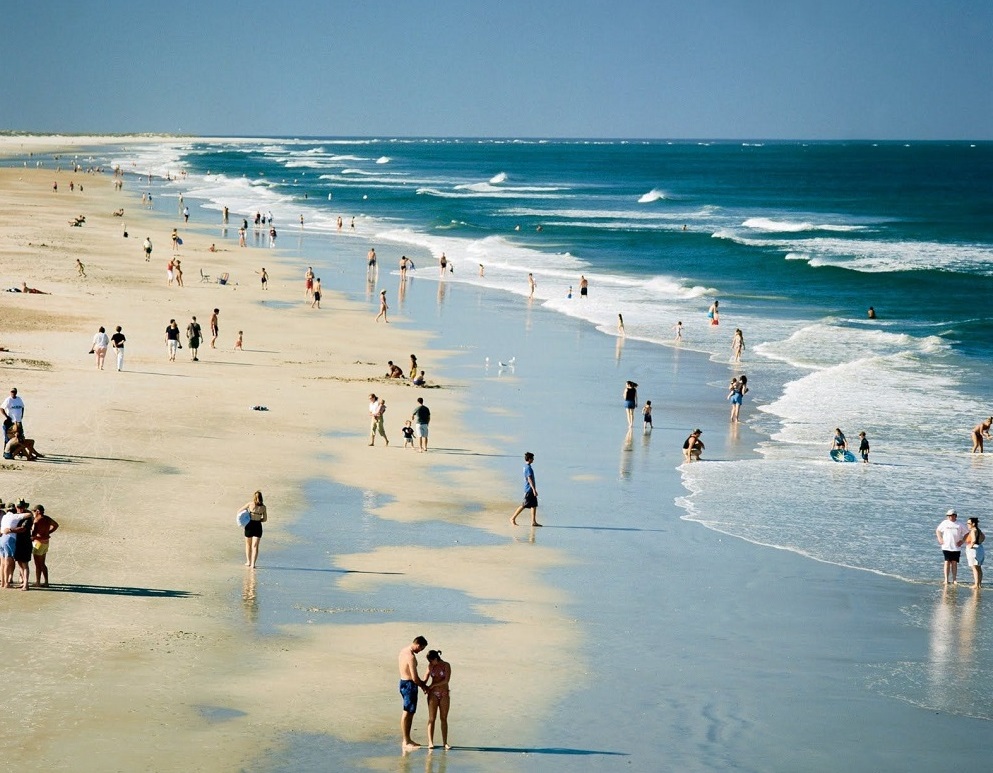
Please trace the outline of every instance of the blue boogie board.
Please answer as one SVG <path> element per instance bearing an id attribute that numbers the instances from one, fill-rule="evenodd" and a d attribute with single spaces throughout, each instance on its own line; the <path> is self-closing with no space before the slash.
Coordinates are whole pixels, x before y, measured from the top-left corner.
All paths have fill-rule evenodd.
<path id="1" fill-rule="evenodd" d="M 837 462 L 856 462 L 856 455 L 850 451 L 839 449 L 830 450 L 830 455 L 833 460 Z"/>

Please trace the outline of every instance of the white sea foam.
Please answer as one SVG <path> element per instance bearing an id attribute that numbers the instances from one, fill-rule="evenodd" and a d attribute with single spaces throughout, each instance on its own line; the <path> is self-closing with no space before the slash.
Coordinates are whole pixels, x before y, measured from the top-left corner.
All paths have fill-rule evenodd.
<path id="1" fill-rule="evenodd" d="M 388 156 L 382 156 L 377 159 L 375 163 L 378 164 L 388 164 L 391 160 Z"/>
<path id="2" fill-rule="evenodd" d="M 667 197 L 664 191 L 657 189 L 652 189 L 652 190 L 644 194 L 638 199 L 638 203 L 652 203 L 656 201 L 662 200 Z"/>
<path id="3" fill-rule="evenodd" d="M 788 232 L 821 231 L 852 232 L 866 230 L 866 226 L 838 224 L 817 224 L 806 221 L 798 221 L 778 220 L 762 217 L 755 217 L 745 220 L 742 224 L 745 228 L 767 232 Z"/>
<path id="4" fill-rule="evenodd" d="M 432 187 L 421 187 L 416 190 L 417 195 L 425 195 L 443 198 L 513 198 L 546 199 L 560 198 L 560 194 L 553 193 L 556 189 L 544 189 L 549 192 L 528 191 L 530 190 L 496 187 L 487 183 L 475 183 L 457 186 L 452 190 L 444 190 Z"/>
<path id="5" fill-rule="evenodd" d="M 785 258 L 806 260 L 814 267 L 831 266 L 869 273 L 927 270 L 957 271 L 988 276 L 993 274 L 993 246 L 986 244 L 958 244 L 917 241 L 890 241 L 852 238 L 809 237 L 795 240 L 770 238 L 766 239 L 750 238 L 742 235 L 731 228 L 719 228 L 712 234 L 714 238 L 727 239 L 742 245 L 783 251 Z"/>
<path id="6" fill-rule="evenodd" d="M 641 221 L 667 221 L 680 222 L 688 220 L 712 220 L 718 209 L 713 207 L 705 207 L 680 212 L 633 210 L 549 208 L 545 209 L 534 207 L 507 207 L 499 210 L 499 214 L 514 217 L 526 217 L 575 219 L 580 221 L 601 220 L 622 222 Z"/>
<path id="7" fill-rule="evenodd" d="M 496 185 L 505 182 L 509 178 L 505 172 L 500 172 L 492 177 L 489 181 L 490 183 Z"/>

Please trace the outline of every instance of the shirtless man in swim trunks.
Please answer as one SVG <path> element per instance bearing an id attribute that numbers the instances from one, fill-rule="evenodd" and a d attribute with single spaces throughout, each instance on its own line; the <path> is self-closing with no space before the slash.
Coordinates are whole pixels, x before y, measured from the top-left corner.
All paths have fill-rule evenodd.
<path id="1" fill-rule="evenodd" d="M 427 690 L 427 683 L 418 676 L 416 654 L 425 649 L 428 643 L 424 636 L 417 636 L 412 643 L 401 650 L 398 659 L 400 680 L 399 685 L 399 691 L 402 698 L 403 709 L 401 718 L 402 748 L 406 751 L 420 748 L 420 744 L 413 741 L 410 736 L 413 718 L 417 708 L 418 688 Z"/>
<path id="2" fill-rule="evenodd" d="M 975 426 L 972 431 L 972 438 L 973 444 L 972 453 L 984 453 L 984 446 L 983 442 L 984 438 L 991 439 L 990 431 L 993 426 L 993 417 L 989 417 L 988 419 Z"/>

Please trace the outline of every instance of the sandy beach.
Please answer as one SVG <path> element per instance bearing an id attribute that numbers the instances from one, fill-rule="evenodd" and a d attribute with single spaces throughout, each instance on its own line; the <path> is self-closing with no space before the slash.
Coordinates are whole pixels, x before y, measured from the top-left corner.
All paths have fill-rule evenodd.
<path id="1" fill-rule="evenodd" d="M 184 225 L 180 216 L 145 212 L 128 176 L 123 193 L 114 190 L 111 175 L 24 168 L 0 171 L 0 208 L 9 213 L 0 226 L 0 260 L 5 288 L 25 283 L 48 294 L 4 293 L 0 310 L 5 388 L 16 385 L 26 405 L 25 426 L 46 459 L 3 463 L 3 497 L 42 503 L 61 526 L 49 555 L 53 588 L 25 593 L 5 591 L 3 625 L 9 641 L 31 642 L 6 662 L 11 673 L 31 673 L 30 685 L 18 705 L 27 731 L 2 741 L 6 760 L 58 769 L 104 767 L 174 769 L 190 766 L 185 738 L 212 751 L 211 770 L 241 769 L 284 731 L 328 731 L 348 741 L 388 738 L 395 730 L 395 654 L 421 630 L 417 620 L 393 619 L 384 625 L 313 627 L 261 638 L 248 634 L 230 602 L 230 588 L 265 584 L 266 564 L 302 505 L 302 482 L 327 477 L 393 498 L 377 515 L 409 522 L 439 517 L 502 530 L 505 499 L 480 501 L 477 493 L 506 489 L 482 463 L 460 460 L 458 472 L 434 476 L 431 455 L 402 454 L 399 426 L 423 393 L 434 411 L 437 443 L 459 434 L 462 406 L 456 386 L 420 391 L 381 379 L 387 362 L 417 351 L 436 379 L 443 377 L 444 352 L 427 352 L 427 337 L 400 325 L 376 324 L 364 306 L 345 302 L 326 282 L 322 311 L 304 303 L 304 269 L 266 249 L 207 251 L 214 239 Z M 565 648 L 573 626 L 554 610 L 556 595 L 532 575 L 563 560 L 551 550 L 536 550 L 510 570 L 505 546 L 446 551 L 444 575 L 425 570 L 442 560 L 430 551 L 387 549 L 340 561 L 354 590 L 360 593 L 366 572 L 404 575 L 404 582 L 451 587 L 488 602 L 486 615 L 500 626 L 452 626 L 443 633 L 450 647 L 467 642 L 494 668 L 491 652 L 507 651 L 511 641 L 551 653 Z M 183 328 L 194 314 L 205 328 L 213 307 L 221 309 L 217 349 L 204 344 L 197 363 L 182 349 L 175 363 L 167 360 L 163 330 L 171 317 Z M 264 491 L 270 514 L 256 577 L 243 567 L 243 540 L 233 515 L 257 488 Z M 388 399 L 392 446 L 369 448 L 363 441 L 367 393 L 374 390 Z M 113 352 L 100 372 L 87 352 L 98 325 L 111 332 L 120 323 L 127 338 L 124 372 L 115 372 Z M 465 713 L 501 697 L 498 691 L 473 689 L 488 677 L 469 660 L 461 666 Z M 553 696 L 562 677 L 559 658 L 549 657 L 526 691 Z M 166 286 L 171 228 L 180 228 L 185 287 Z M 202 707 L 219 706 L 243 715 L 229 723 L 205 724 Z M 231 274 L 229 286 L 200 281 L 199 271 Z M 340 689 L 341 673 L 352 683 L 377 686 L 372 690 Z M 270 288 L 263 293 L 255 273 L 266 266 Z M 152 261 L 144 262 L 143 237 L 154 242 Z M 244 330 L 244 351 L 232 350 L 237 330 Z M 334 432 L 351 434 L 347 442 L 326 440 Z M 87 217 L 82 228 L 67 223 L 80 213 Z M 34 146 L 52 152 L 59 140 Z"/>
<path id="2" fill-rule="evenodd" d="M 977 764 L 984 752 L 973 742 L 987 722 L 925 707 L 896 683 L 895 673 L 931 694 L 967 678 L 984 647 L 978 595 L 923 588 L 736 539 L 683 519 L 680 445 L 692 427 L 703 427 L 707 459 L 752 460 L 758 437 L 745 426 L 727 425 L 726 368 L 694 353 L 611 338 L 583 320 L 563 320 L 519 297 L 416 276 L 401 297 L 390 246 L 382 244 L 379 281 L 365 282 L 365 234 L 331 236 L 280 223 L 279 249 L 237 245 L 238 212 L 223 231 L 219 213 L 196 206 L 185 224 L 175 197 L 162 196 L 146 211 L 133 173 L 118 192 L 111 174 L 69 173 L 68 159 L 97 138 L 30 140 L 43 165 L 0 168 L 0 290 L 25 284 L 49 294 L 0 294 L 3 390 L 16 385 L 26 405 L 25 427 L 46 459 L 2 462 L 0 496 L 42 504 L 61 525 L 50 552 L 51 589 L 2 592 L 2 624 L 11 646 L 4 666 L 25 681 L 16 701 L 20 732 L 0 739 L 3 758 L 21 766 L 59 770 L 702 770 L 934 770 L 948 755 L 930 740 L 937 734 L 964 764 Z M 418 634 L 453 662 L 453 752 L 399 754 L 396 652 Z M 206 322 L 220 308 L 218 345 L 169 363 L 163 333 L 168 320 Z M 535 451 L 544 529 L 510 528 L 525 450 Z M 259 488 L 270 512 L 257 570 L 244 568 L 244 539 L 233 517 Z M 89 343 L 100 325 L 127 334 L 125 370 L 96 370 Z M 655 407 L 655 429 L 626 433 L 619 394 L 630 377 Z M 421 396 L 433 411 L 429 454 L 403 449 L 400 428 Z M 389 446 L 368 447 L 368 393 L 386 396 Z M 383 378 L 388 359 L 405 366 L 415 351 L 432 388 L 420 389 Z M 171 229 L 179 229 L 185 288 L 166 284 Z M 312 309 L 304 291 L 304 270 L 321 264 L 324 308 Z M 391 324 L 374 322 L 379 287 L 388 291 Z M 8 155 L 28 152 L 19 136 L 0 145 Z M 415 718 L 414 736 L 424 742 L 424 709 Z M 150 263 L 141 249 L 146 235 L 155 245 Z M 496 367 L 496 359 L 514 355 L 517 367 Z"/>

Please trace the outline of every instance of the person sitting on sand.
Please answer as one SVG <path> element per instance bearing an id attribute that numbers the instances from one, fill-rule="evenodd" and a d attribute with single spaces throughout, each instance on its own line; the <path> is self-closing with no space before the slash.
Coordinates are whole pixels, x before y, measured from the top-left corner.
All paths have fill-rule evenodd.
<path id="1" fill-rule="evenodd" d="M 972 431 L 972 440 L 973 442 L 972 453 L 983 453 L 984 449 L 983 438 L 991 439 L 990 431 L 993 426 L 993 417 L 989 417 L 988 419 L 975 426 Z"/>
<path id="2" fill-rule="evenodd" d="M 426 385 L 425 373 L 422 369 L 417 376 L 412 382 L 414 386 L 422 387 Z"/>
<path id="3" fill-rule="evenodd" d="M 393 363 L 393 361 L 388 361 L 388 369 L 385 375 L 386 378 L 402 379 L 404 376 L 402 369 L 398 366 Z"/>
<path id="4" fill-rule="evenodd" d="M 35 440 L 24 437 L 23 425 L 19 422 L 14 422 L 9 420 L 4 421 L 5 442 L 6 440 L 4 458 L 11 459 L 20 456 L 30 461 L 45 457 L 35 450 Z"/>
<path id="5" fill-rule="evenodd" d="M 688 461 L 699 461 L 702 453 L 705 447 L 703 442 L 699 439 L 703 431 L 698 428 L 691 433 L 684 442 L 683 447 L 684 458 Z"/>

